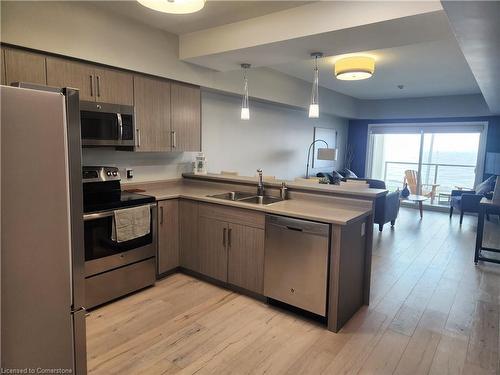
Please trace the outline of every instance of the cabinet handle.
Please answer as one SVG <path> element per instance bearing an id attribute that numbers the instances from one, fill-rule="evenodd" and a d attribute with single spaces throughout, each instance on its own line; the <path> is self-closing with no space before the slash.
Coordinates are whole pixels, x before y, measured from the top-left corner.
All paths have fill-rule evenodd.
<path id="1" fill-rule="evenodd" d="M 176 136 L 176 132 L 174 131 L 172 131 L 172 148 L 176 148 L 177 147 Z"/>
<path id="2" fill-rule="evenodd" d="M 229 228 L 228 231 L 228 246 L 231 247 L 232 237 L 232 228 Z"/>
<path id="3" fill-rule="evenodd" d="M 163 223 L 164 209 L 164 207 L 162 206 L 160 206 L 160 225 L 164 224 Z"/>
<path id="4" fill-rule="evenodd" d="M 91 75 L 89 75 L 90 81 L 90 96 L 92 97 L 94 96 L 93 83 L 93 76 Z"/>
<path id="5" fill-rule="evenodd" d="M 140 147 L 141 139 L 140 129 L 136 129 L 137 139 L 137 147 Z"/>
<path id="6" fill-rule="evenodd" d="M 224 228 L 223 231 L 223 247 L 226 247 L 226 236 L 227 228 Z"/>
<path id="7" fill-rule="evenodd" d="M 100 77 L 98 76 L 96 76 L 97 82 L 96 87 L 97 85 L 97 97 L 100 97 Z"/>

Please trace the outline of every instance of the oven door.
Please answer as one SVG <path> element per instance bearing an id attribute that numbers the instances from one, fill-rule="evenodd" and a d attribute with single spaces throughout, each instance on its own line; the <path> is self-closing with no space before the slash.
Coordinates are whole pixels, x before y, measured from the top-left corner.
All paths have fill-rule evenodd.
<path id="1" fill-rule="evenodd" d="M 88 277 L 153 257 L 156 255 L 156 204 L 150 204 L 151 214 L 151 226 L 150 233 L 142 237 L 134 239 L 129 241 L 118 243 L 111 239 L 112 233 L 113 210 L 87 214 L 84 215 L 84 236 L 85 258 L 85 276 Z"/>
<path id="2" fill-rule="evenodd" d="M 135 128 L 133 114 L 135 109 L 131 106 L 117 105 L 111 104 L 81 101 L 80 106 L 81 129 L 82 143 L 83 146 L 135 146 Z"/>

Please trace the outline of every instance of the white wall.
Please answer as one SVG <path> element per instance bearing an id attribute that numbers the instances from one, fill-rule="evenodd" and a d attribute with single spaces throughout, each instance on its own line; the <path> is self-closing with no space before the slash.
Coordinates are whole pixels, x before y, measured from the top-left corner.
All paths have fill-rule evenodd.
<path id="1" fill-rule="evenodd" d="M 265 175 L 274 175 L 279 178 L 292 179 L 305 174 L 305 169 L 308 145 L 312 142 L 314 126 L 333 128 L 338 129 L 338 139 L 339 157 L 334 167 L 341 169 L 347 137 L 347 120 L 332 116 L 322 114 L 320 119 L 310 120 L 303 111 L 267 103 L 251 101 L 251 121 L 241 121 L 239 117 L 240 99 L 237 97 L 204 91 L 202 95 L 202 148 L 208 160 L 208 171 L 217 173 L 223 170 L 237 171 L 242 175 L 253 176 L 257 168 L 262 168 Z M 85 165 L 108 165 L 122 168 L 133 168 L 135 176 L 132 182 L 151 181 L 178 177 L 184 172 L 190 171 L 192 161 L 197 153 L 138 153 L 118 151 L 111 149 L 83 149 L 83 160 Z M 334 168 L 326 168 L 327 171 Z M 312 173 L 319 171 L 315 169 Z"/>
<path id="2" fill-rule="evenodd" d="M 202 114 L 203 122 L 202 137 L 203 149 L 206 154 L 210 171 L 218 172 L 222 170 L 237 170 L 240 174 L 253 176 L 258 168 L 262 168 L 265 175 L 273 175 L 279 178 L 292 179 L 296 177 L 305 175 L 307 152 L 308 147 L 313 140 L 314 126 L 334 128 L 338 131 L 338 146 L 340 154 L 334 168 L 340 168 L 343 164 L 344 153 L 347 136 L 347 120 L 328 115 L 322 114 L 320 119 L 309 119 L 304 111 L 264 103 L 250 102 L 251 120 L 243 121 L 239 119 L 240 98 L 209 92 L 204 92 L 202 98 Z M 332 171 L 334 167 L 322 170 Z M 315 173 L 320 170 L 315 170 L 310 171 Z"/>

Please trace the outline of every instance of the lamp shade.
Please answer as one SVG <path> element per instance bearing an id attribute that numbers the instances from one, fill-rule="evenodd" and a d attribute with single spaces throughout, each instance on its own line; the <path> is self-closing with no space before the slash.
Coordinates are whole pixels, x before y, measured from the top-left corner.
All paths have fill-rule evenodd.
<path id="1" fill-rule="evenodd" d="M 140 4 L 146 7 L 160 12 L 174 14 L 185 14 L 197 12 L 203 8 L 205 4 L 205 0 L 137 0 Z"/>
<path id="2" fill-rule="evenodd" d="M 334 72 L 337 79 L 342 80 L 360 80 L 369 78 L 373 75 L 375 68 L 375 63 L 374 59 L 370 57 L 358 56 L 354 56 L 352 57 L 347 57 L 339 60 L 335 62 Z"/>
<path id="3" fill-rule="evenodd" d="M 328 160 L 333 161 L 337 160 L 337 149 L 331 148 L 318 148 L 317 159 L 320 160 Z"/>

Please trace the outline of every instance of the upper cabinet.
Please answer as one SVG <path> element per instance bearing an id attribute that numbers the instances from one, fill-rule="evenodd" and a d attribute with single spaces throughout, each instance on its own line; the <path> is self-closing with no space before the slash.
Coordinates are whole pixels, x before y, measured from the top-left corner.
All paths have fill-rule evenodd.
<path id="1" fill-rule="evenodd" d="M 133 75 L 129 73 L 111 69 L 103 68 L 96 68 L 94 70 L 94 77 L 96 84 L 96 100 L 100 102 L 127 105 L 133 106 Z"/>
<path id="2" fill-rule="evenodd" d="M 46 60 L 44 55 L 14 49 L 6 48 L 4 52 L 5 56 L 4 55 L 5 84 L 9 85 L 14 82 L 24 82 L 44 85 L 47 83 L 46 74 Z"/>
<path id="3" fill-rule="evenodd" d="M 137 75 L 134 78 L 134 93 L 135 123 L 137 134 L 137 139 L 135 151 L 142 152 L 154 152 L 171 151 L 171 133 L 170 120 L 171 114 L 170 91 L 170 82 Z"/>
<path id="4" fill-rule="evenodd" d="M 93 73 L 95 72 L 91 64 L 80 63 L 62 59 L 47 57 L 47 83 L 49 86 L 60 87 L 67 87 L 78 88 L 80 92 L 80 100 L 92 101 L 96 100 L 96 92 Z"/>
<path id="5" fill-rule="evenodd" d="M 201 95 L 200 88 L 195 86 L 179 83 L 171 83 L 171 107 L 172 151 L 201 151 Z"/>
<path id="6" fill-rule="evenodd" d="M 134 74 L 119 70 L 59 57 L 48 56 L 10 47 L 1 47 L 1 83 L 8 85 L 15 81 L 40 84 L 56 87 L 69 87 L 79 89 L 80 100 L 134 106 L 135 114 L 134 118 L 136 130 L 136 152 L 201 151 L 201 92 L 200 87 L 159 78 L 154 78 L 139 74 Z"/>
<path id="7" fill-rule="evenodd" d="M 80 100 L 95 101 L 114 104 L 133 105 L 133 79 L 131 74 L 111 69 L 96 67 L 89 64 L 81 63 L 58 58 L 47 57 L 47 83 L 49 86 L 62 87 L 71 87 L 80 89 Z"/>

